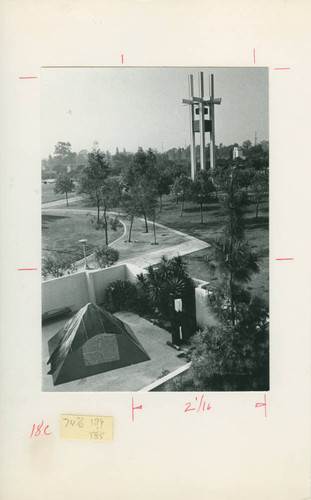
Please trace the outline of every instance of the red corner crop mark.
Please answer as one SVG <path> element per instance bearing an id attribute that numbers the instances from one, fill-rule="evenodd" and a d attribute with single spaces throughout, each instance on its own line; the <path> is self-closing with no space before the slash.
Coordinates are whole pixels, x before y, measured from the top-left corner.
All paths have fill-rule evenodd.
<path id="1" fill-rule="evenodd" d="M 264 407 L 265 409 L 265 417 L 267 417 L 267 413 L 266 409 L 267 405 L 266 398 L 266 394 L 264 394 L 264 402 L 262 403 L 257 403 L 255 404 L 255 408 L 257 408 Z"/>
<path id="2" fill-rule="evenodd" d="M 142 409 L 142 405 L 140 405 L 136 407 L 134 407 L 134 398 L 132 398 L 132 420 L 134 423 L 134 410 L 140 409 L 141 411 Z"/>
<path id="3" fill-rule="evenodd" d="M 19 268 L 16 270 L 21 271 L 30 271 L 37 270 L 37 268 Z"/>
<path id="4" fill-rule="evenodd" d="M 292 260 L 294 260 L 294 258 L 278 258 L 275 260 L 279 261 Z"/>
<path id="5" fill-rule="evenodd" d="M 39 77 L 35 76 L 28 76 L 24 77 L 19 77 L 19 79 L 36 79 Z"/>
<path id="6" fill-rule="evenodd" d="M 279 68 L 274 68 L 274 70 L 289 70 L 292 68 L 288 67 L 277 67 Z"/>
<path id="7" fill-rule="evenodd" d="M 255 53 L 255 49 L 253 49 L 253 59 L 254 65 L 256 62 Z"/>
<path id="8" fill-rule="evenodd" d="M 122 53 L 121 57 L 122 65 L 124 62 L 124 57 Z"/>

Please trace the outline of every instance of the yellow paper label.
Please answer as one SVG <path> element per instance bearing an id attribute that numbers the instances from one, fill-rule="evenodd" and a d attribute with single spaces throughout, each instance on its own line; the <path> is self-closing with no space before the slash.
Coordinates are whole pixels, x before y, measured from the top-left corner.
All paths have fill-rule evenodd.
<path id="1" fill-rule="evenodd" d="M 113 441 L 113 417 L 96 416 L 63 414 L 61 417 L 61 437 L 65 439 L 76 439 L 98 441 Z"/>

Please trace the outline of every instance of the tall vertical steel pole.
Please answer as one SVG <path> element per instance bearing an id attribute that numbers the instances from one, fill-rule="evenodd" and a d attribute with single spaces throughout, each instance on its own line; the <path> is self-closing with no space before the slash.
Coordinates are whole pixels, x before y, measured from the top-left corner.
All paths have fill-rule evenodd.
<path id="1" fill-rule="evenodd" d="M 205 131 L 204 110 L 204 102 L 200 103 L 200 121 L 199 119 L 200 125 L 200 166 L 201 170 L 205 170 L 206 166 L 205 153 Z M 199 91 L 200 95 L 199 96 L 200 98 L 204 99 L 204 76 L 203 72 L 199 72 Z"/>
<path id="2" fill-rule="evenodd" d="M 193 181 L 195 177 L 196 165 L 196 158 L 195 143 L 194 120 L 194 106 L 192 103 L 189 107 L 190 119 L 190 148 L 191 170 L 191 178 Z M 191 73 L 188 77 L 189 96 L 190 100 L 193 98 L 194 94 L 193 80 L 193 76 Z"/>
<path id="3" fill-rule="evenodd" d="M 210 109 L 211 130 L 210 135 L 210 169 L 214 169 L 216 164 L 215 147 L 215 124 L 214 91 L 214 76 L 215 75 L 211 74 L 209 84 L 210 82 L 210 102 L 211 100 Z"/>

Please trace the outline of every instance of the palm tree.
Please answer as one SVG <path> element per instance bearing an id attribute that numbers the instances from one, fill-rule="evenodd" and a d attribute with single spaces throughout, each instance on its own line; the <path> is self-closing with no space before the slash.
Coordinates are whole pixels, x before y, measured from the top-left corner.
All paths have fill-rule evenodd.
<path id="1" fill-rule="evenodd" d="M 142 291 L 147 297 L 150 305 L 155 312 L 159 312 L 166 317 L 170 316 L 171 297 L 180 297 L 184 299 L 185 307 L 190 304 L 194 289 L 194 284 L 187 271 L 187 267 L 182 257 L 175 257 L 168 260 L 166 256 L 162 256 L 159 263 L 155 267 L 149 266 L 147 275 L 138 275 L 138 280 L 141 286 Z"/>

